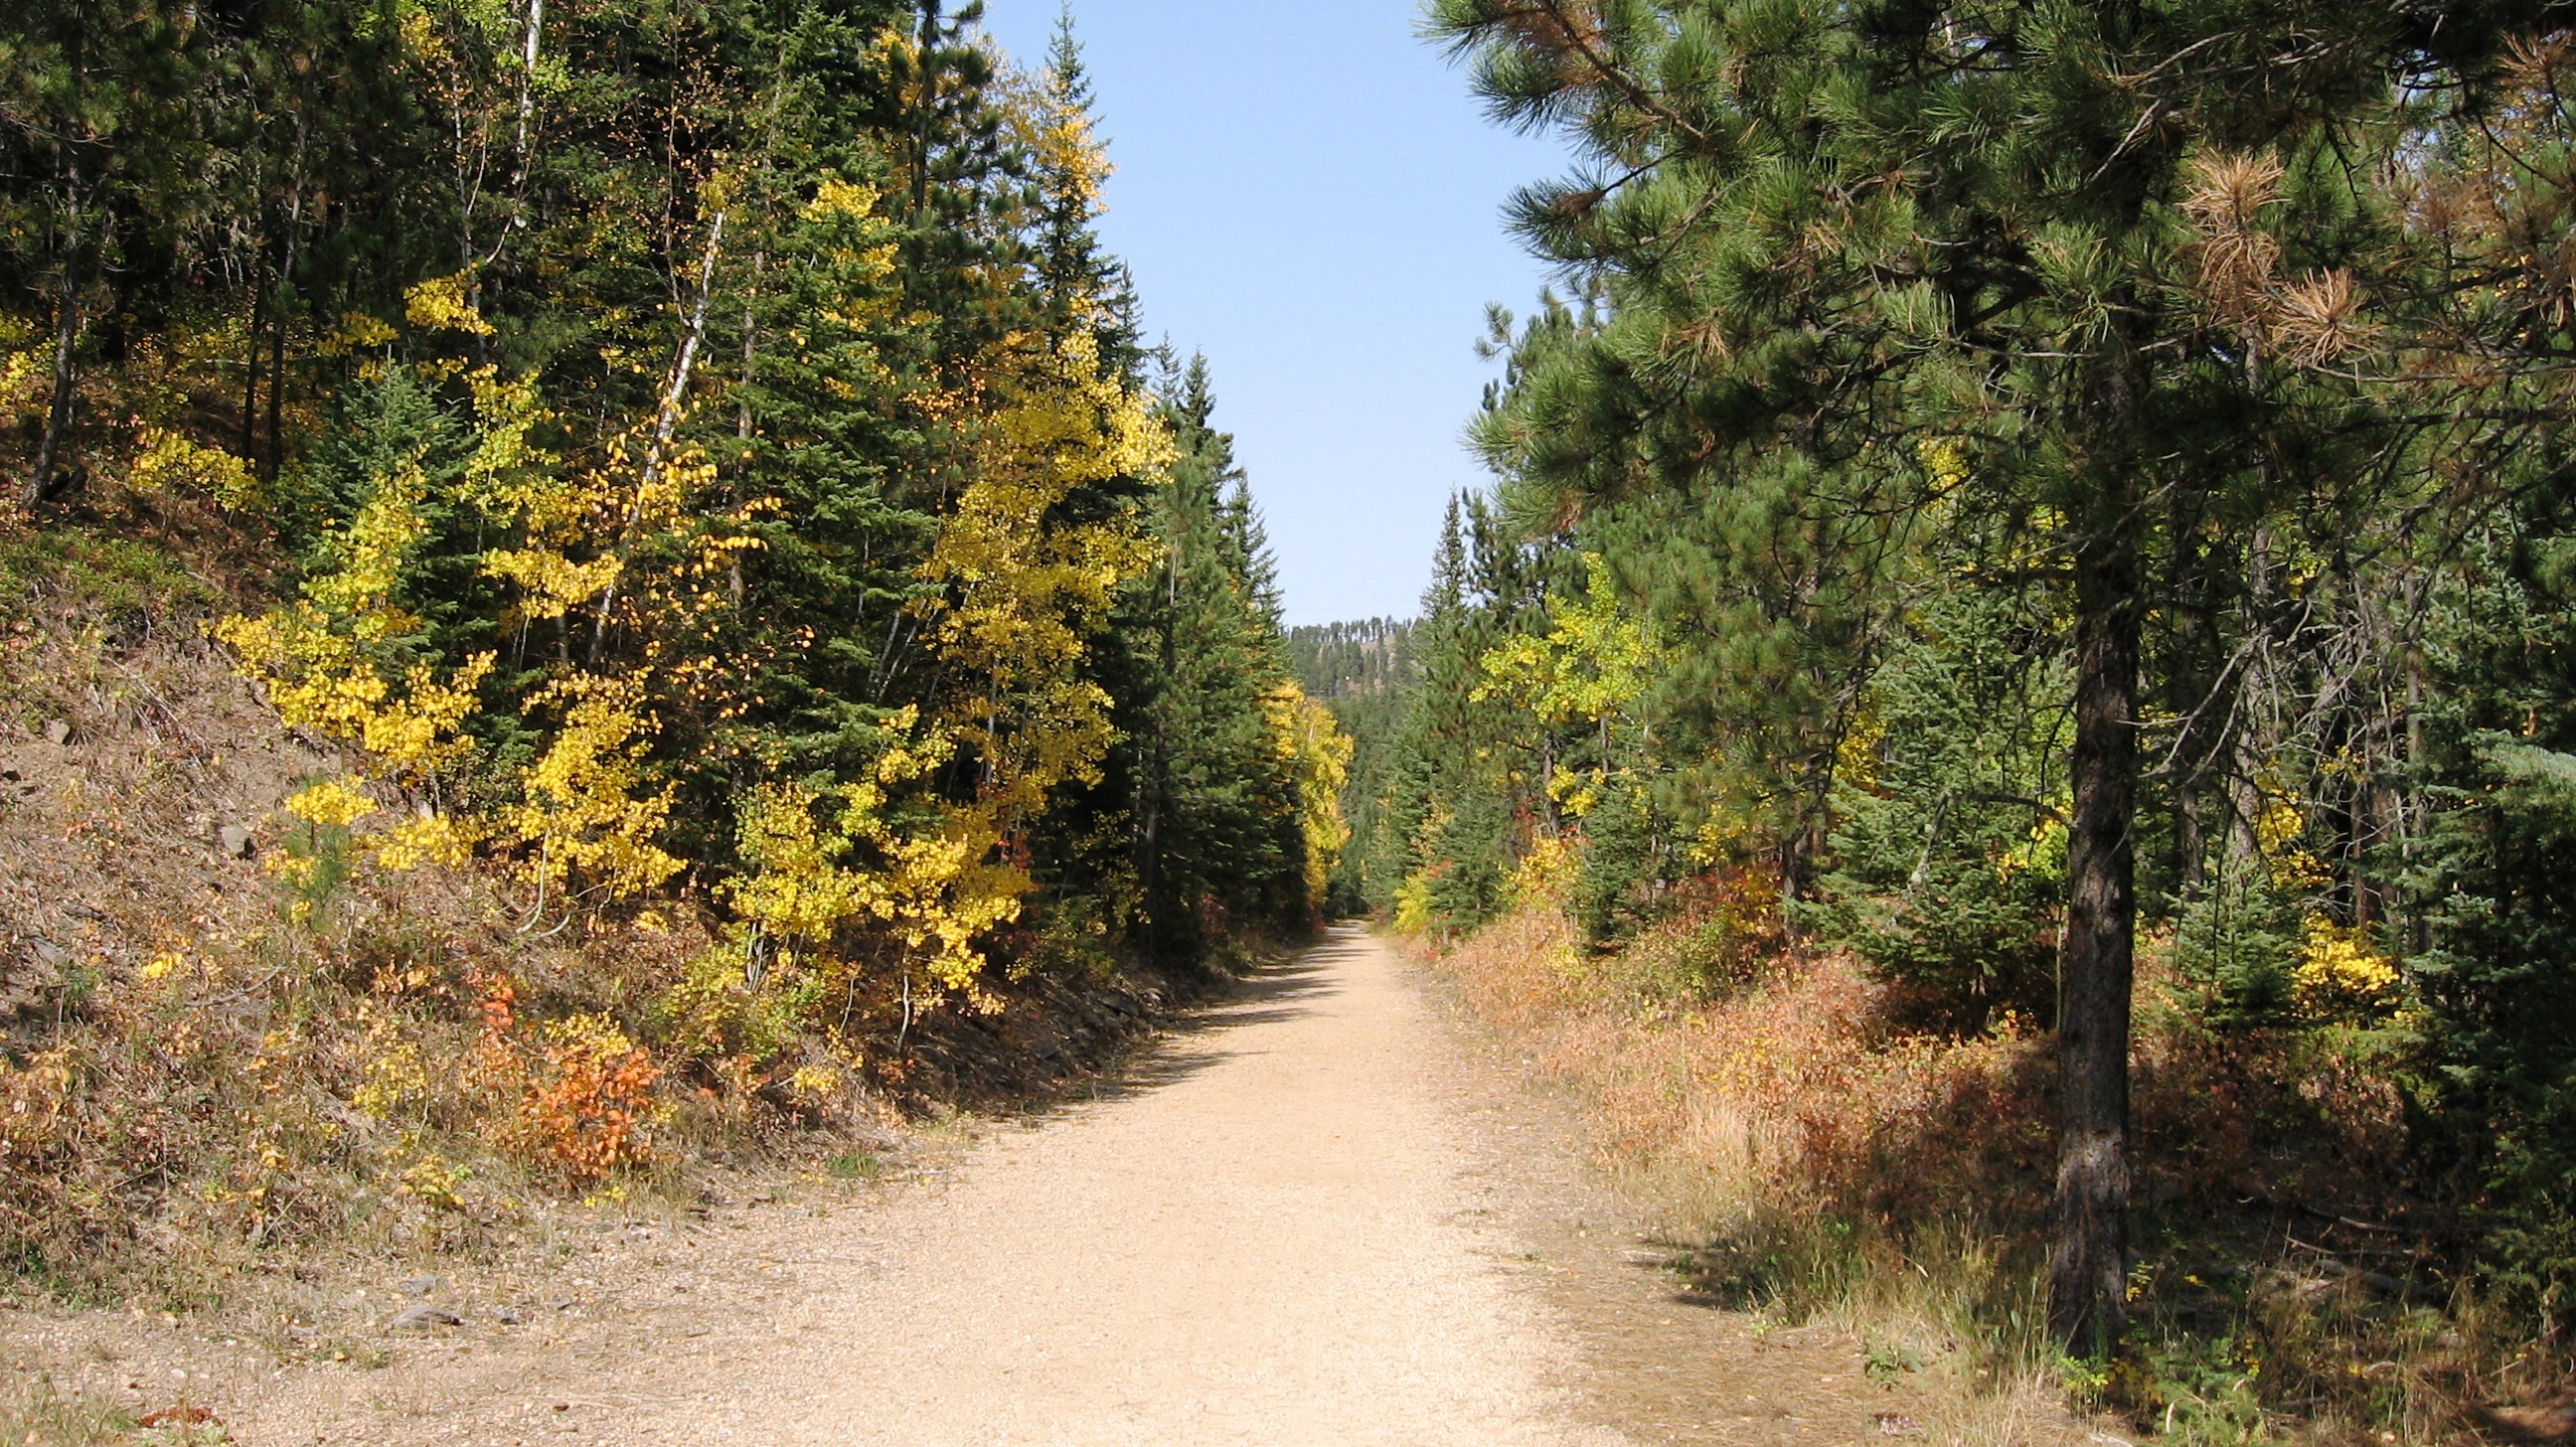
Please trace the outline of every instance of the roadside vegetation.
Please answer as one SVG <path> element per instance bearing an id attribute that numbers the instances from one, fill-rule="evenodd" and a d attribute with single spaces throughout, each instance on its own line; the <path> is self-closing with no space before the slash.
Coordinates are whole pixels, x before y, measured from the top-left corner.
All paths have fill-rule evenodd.
<path id="1" fill-rule="evenodd" d="M 2576 970 L 2569 965 L 2576 765 L 2566 452 L 2572 40 L 2547 7 L 1439 2 L 1430 21 L 1500 120 L 1565 136 L 1577 164 L 1514 201 L 1514 224 L 1563 279 L 1531 318 L 1492 317 L 1501 376 L 1471 430 L 1496 480 L 1454 505 L 1419 620 L 1302 634 L 1300 656 L 1357 741 L 1339 889 L 1419 938 L 1491 1016 L 1597 1101 L 1606 1155 L 1665 1194 L 1710 1295 L 1784 1313 L 1919 1324 L 1905 1351 L 1994 1391 L 2041 1380 L 2184 1441 L 2562 1439 L 2576 1433 L 2568 1335 L 2576 1308 Z"/>
<path id="2" fill-rule="evenodd" d="M 0 1295 L 203 1307 L 321 1244 L 397 1257 L 496 1250 L 569 1201 L 696 1200 L 722 1172 L 786 1160 L 864 1179 L 889 1125 L 912 1114 L 1029 1098 L 1098 1070 L 1191 979 L 1315 921 L 1337 847 L 1342 739 L 1289 673 L 1265 544 L 1201 362 L 1141 347 L 1122 269 L 1093 236 L 1105 163 L 1071 31 L 1040 66 L 1016 67 L 963 15 L 899 5 L 430 4 L 17 5 L 0 29 L 0 907 Z M 95 1414 L 38 1396 L 23 1428 L 40 1436 Z"/>

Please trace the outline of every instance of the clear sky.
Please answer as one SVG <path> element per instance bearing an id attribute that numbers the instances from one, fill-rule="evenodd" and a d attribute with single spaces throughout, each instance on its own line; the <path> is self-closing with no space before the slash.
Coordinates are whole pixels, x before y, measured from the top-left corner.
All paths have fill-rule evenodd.
<path id="1" fill-rule="evenodd" d="M 1103 239 L 1134 268 L 1146 336 L 1208 354 L 1218 399 L 1217 426 L 1232 432 L 1271 531 L 1292 624 L 1416 612 L 1448 492 L 1484 479 L 1457 439 L 1495 368 L 1473 355 L 1488 300 L 1526 314 L 1546 274 L 1503 230 L 1499 210 L 1515 186 L 1555 174 L 1564 163 L 1555 141 L 1513 135 L 1486 120 L 1458 68 L 1415 35 L 1419 0 L 1076 0 L 1075 12 L 1113 165 Z M 988 0 L 985 27 L 1023 64 L 1042 62 L 1059 0 Z"/>

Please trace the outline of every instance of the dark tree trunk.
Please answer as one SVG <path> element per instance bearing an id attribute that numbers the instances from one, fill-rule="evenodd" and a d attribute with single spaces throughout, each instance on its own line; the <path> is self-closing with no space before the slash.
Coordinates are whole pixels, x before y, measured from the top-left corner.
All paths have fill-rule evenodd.
<path id="1" fill-rule="evenodd" d="M 2142 582 L 2132 479 L 2123 467 L 2102 479 L 2101 495 L 2092 499 L 2092 525 L 2077 554 L 2075 738 L 2071 763 L 2073 802 L 2068 850 L 2069 902 L 2062 954 L 2058 1035 L 2061 1095 L 2056 1246 L 2052 1272 L 2050 1320 L 2053 1333 L 2073 1355 L 2104 1361 L 2117 1352 L 2125 1321 L 2126 1252 L 2125 1217 L 2129 1194 L 2129 1052 L 2135 907 L 2134 802 L 2138 766 L 2136 731 Z"/>
<path id="2" fill-rule="evenodd" d="M 295 137 L 289 171 L 289 196 L 274 288 L 274 322 L 271 338 L 264 480 L 274 482 L 282 465 L 282 409 L 285 386 L 285 356 L 288 327 L 292 319 L 302 220 L 304 173 L 307 127 L 300 108 L 295 116 Z"/>
<path id="3" fill-rule="evenodd" d="M 288 322 L 286 284 L 282 273 L 279 287 L 277 315 L 271 332 L 266 413 L 266 450 L 260 457 L 262 480 L 273 482 L 277 478 L 282 462 L 282 415 L 285 353 Z M 289 242 L 287 266 L 292 266 L 293 248 Z"/>
<path id="4" fill-rule="evenodd" d="M 85 233 L 84 196 L 79 157 L 76 152 L 66 157 L 66 240 L 58 295 L 52 393 L 47 418 L 23 499 L 31 510 L 44 498 L 70 430 L 76 390 L 75 350 L 79 328 L 79 272 L 83 259 Z"/>
<path id="5" fill-rule="evenodd" d="M 247 460 L 257 458 L 257 429 L 259 386 L 268 295 L 268 248 L 264 240 L 256 254 L 253 270 L 253 293 L 248 325 L 248 342 L 245 354 L 245 380 L 241 412 L 238 454 Z"/>

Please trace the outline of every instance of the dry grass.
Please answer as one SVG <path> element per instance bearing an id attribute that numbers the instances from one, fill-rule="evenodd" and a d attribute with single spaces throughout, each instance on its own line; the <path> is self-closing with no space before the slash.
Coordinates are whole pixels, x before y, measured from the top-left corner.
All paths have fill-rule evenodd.
<path id="1" fill-rule="evenodd" d="M 2191 1442 L 2317 1441 L 2362 1445 L 2513 1437 L 2497 1425 L 2556 1401 L 2570 1383 L 2565 1354 L 2440 1284 L 2429 1259 L 2389 1265 L 2395 1242 L 2327 1219 L 2388 1220 L 2406 1137 L 2397 1095 L 2364 1045 L 2334 1032 L 2228 1033 L 2203 1025 L 2151 950 L 2142 971 L 2136 1102 L 2142 1160 L 2137 1357 L 2103 1379 L 2057 1357 L 2042 1331 L 2054 1070 L 2043 1033 L 2012 1018 L 1969 1038 L 1907 1030 L 1912 1003 L 1841 954 L 1799 958 L 1687 907 L 1614 955 L 1587 952 L 1560 910 L 1538 904 L 1507 916 L 1436 959 L 1477 1014 L 1589 1102 L 1601 1159 L 1665 1217 L 1673 1242 L 1694 1250 L 1702 1288 L 1778 1320 L 1828 1323 L 1863 1340 L 1886 1370 L 1928 1373 L 1942 1405 L 1928 1425 L 1941 1441 L 1999 1443 L 2043 1440 L 2062 1430 L 2068 1398 L 2115 1406 L 2133 1429 Z"/>
<path id="2" fill-rule="evenodd" d="M 0 1285 L 76 1301 L 126 1297 L 187 1311 L 280 1276 L 319 1243 L 387 1259 L 480 1254 L 543 1229 L 550 1203 L 571 1194 L 687 1204 L 737 1170 L 867 1155 L 923 1110 L 1021 1100 L 1097 1069 L 1163 1000 L 1158 981 L 1036 975 L 1003 987 L 994 1014 L 932 1014 L 873 1079 L 821 1042 L 792 1034 L 754 1038 L 705 916 L 687 899 L 529 920 L 520 892 L 497 870 L 378 871 L 279 808 L 288 794 L 339 762 L 288 735 L 203 633 L 224 598 L 162 549 L 87 531 L 11 532 L 0 517 L 0 1064 Z M 309 888 L 264 867 L 284 853 L 327 857 Z M 854 1002 L 859 1027 L 897 1029 L 890 999 Z M 226 829 L 247 831 L 250 858 L 224 848 Z"/>

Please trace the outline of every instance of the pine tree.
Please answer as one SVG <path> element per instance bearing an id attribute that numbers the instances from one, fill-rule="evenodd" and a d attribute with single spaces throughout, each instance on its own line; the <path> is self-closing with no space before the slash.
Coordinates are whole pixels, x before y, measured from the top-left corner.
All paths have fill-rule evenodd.
<path id="1" fill-rule="evenodd" d="M 1544 361 L 1485 433 L 1522 483 L 1577 509 L 1652 491 L 1802 527 L 1844 519 L 1919 519 L 1946 505 L 1950 526 L 1986 529 L 2004 556 L 2049 558 L 2033 582 L 2061 591 L 2073 664 L 2067 907 L 2057 1019 L 2063 1110 L 2051 1325 L 2071 1349 L 2100 1359 L 2117 1349 L 2125 1312 L 2129 1041 L 2143 630 L 2160 601 L 2153 560 L 2188 544 L 2160 532 L 2173 498 L 2226 498 L 2239 514 L 2294 515 L 2340 485 L 2319 463 L 2353 444 L 2237 358 L 2205 348 L 2204 275 L 2182 222 L 2220 157 L 2249 148 L 2284 158 L 2321 214 L 2352 215 L 2355 176 L 2324 161 L 2349 126 L 2394 121 L 2404 85 L 2428 64 L 2483 76 L 2508 7 L 2247 15 L 2239 6 L 1786 6 L 1701 0 L 1595 7 L 1442 0 L 1433 25 L 1476 60 L 1478 85 L 1501 115 L 1528 126 L 1564 121 L 1594 169 L 1520 198 L 1520 228 L 1545 254 L 1589 276 L 1612 301 L 1600 335 Z M 2330 277 L 2384 237 L 2367 224 L 2318 229 L 2306 255 L 2308 314 L 2332 317 Z M 2280 462 L 2217 476 L 2249 410 L 2263 412 Z M 2328 323 L 2307 331 L 2308 355 L 2332 355 L 2349 343 Z M 1798 551 L 1830 566 L 1851 545 L 1824 534 Z M 1919 450 L 1926 433 L 1961 439 L 1955 463 Z"/>

